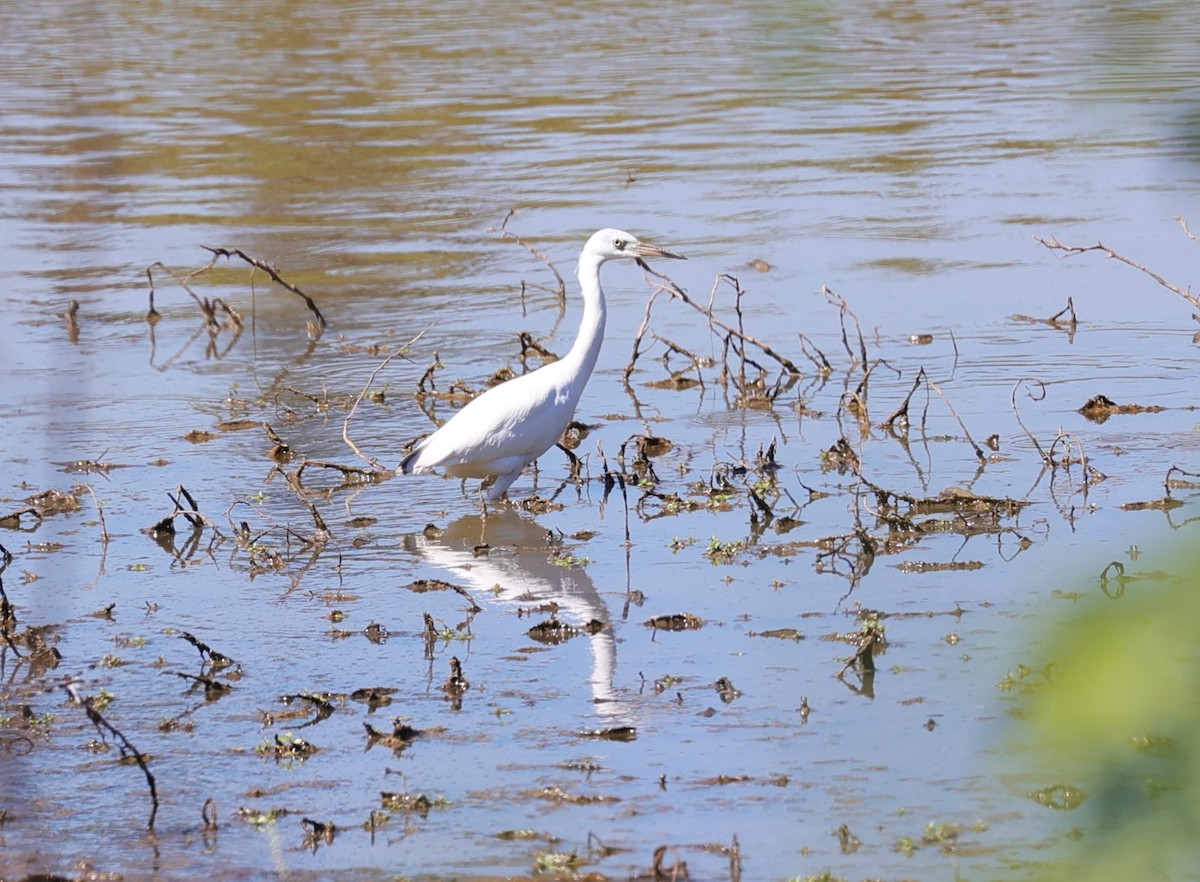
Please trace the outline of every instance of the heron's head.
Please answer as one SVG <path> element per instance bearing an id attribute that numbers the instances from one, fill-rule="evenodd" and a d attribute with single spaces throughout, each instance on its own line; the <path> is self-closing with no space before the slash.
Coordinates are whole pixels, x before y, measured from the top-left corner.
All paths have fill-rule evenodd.
<path id="1" fill-rule="evenodd" d="M 592 254 L 599 258 L 600 262 L 612 259 L 628 259 L 635 260 L 658 257 L 676 259 L 687 259 L 682 255 L 667 249 L 641 242 L 632 234 L 619 230 L 610 228 L 601 230 L 592 235 L 584 249 L 584 254 Z"/>

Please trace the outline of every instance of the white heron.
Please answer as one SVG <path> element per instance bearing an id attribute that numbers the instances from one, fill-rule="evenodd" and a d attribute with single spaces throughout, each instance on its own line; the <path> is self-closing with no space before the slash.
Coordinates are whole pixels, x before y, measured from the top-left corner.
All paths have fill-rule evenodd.
<path id="1" fill-rule="evenodd" d="M 583 296 L 583 313 L 576 339 L 567 355 L 530 373 L 511 379 L 478 395 L 436 431 L 418 443 L 401 461 L 396 474 L 424 473 L 438 468 L 450 477 L 480 479 L 488 500 L 500 499 L 525 468 L 558 442 L 573 418 L 580 396 L 592 373 L 603 341 L 607 307 L 599 278 L 600 267 L 609 259 L 637 260 L 657 257 L 684 259 L 683 255 L 639 241 L 634 235 L 615 229 L 603 229 L 592 235 L 580 253 L 577 274 Z"/>

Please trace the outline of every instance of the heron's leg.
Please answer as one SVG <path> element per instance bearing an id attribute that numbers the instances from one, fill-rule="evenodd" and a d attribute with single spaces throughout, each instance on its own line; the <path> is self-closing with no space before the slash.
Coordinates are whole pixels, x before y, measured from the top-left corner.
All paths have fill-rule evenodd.
<path id="1" fill-rule="evenodd" d="M 482 511 L 481 524 L 481 531 L 486 531 L 486 527 L 488 512 L 488 501 L 491 495 L 487 492 L 494 482 L 494 476 L 489 476 L 482 481 L 479 488 L 479 499 Z"/>
<path id="2" fill-rule="evenodd" d="M 515 481 L 519 477 L 521 470 L 517 470 L 506 474 L 491 477 L 485 483 L 487 490 L 487 497 L 489 500 L 496 501 L 502 498 L 508 489 Z"/>

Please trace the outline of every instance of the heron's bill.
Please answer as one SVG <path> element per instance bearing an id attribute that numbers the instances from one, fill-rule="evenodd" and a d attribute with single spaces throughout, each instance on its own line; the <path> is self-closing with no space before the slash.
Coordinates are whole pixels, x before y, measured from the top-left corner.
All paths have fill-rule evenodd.
<path id="1" fill-rule="evenodd" d="M 658 257 L 687 260 L 685 256 L 661 247 L 644 243 L 640 243 L 634 248 L 633 253 L 637 256 L 643 258 Z"/>

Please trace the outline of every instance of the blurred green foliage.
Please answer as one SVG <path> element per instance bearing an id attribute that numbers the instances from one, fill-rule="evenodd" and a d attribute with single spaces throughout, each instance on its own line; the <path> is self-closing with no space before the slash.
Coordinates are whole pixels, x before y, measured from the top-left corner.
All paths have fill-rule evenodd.
<path id="1" fill-rule="evenodd" d="M 1036 672 L 1040 686 L 1032 690 L 1021 732 L 1034 754 L 1037 771 L 1047 776 L 1045 788 L 1029 795 L 1052 810 L 1069 811 L 1075 826 L 1065 859 L 1039 866 L 1030 879 L 1099 881 L 1200 880 L 1200 555 L 1196 551 L 1153 580 L 1104 579 L 1105 591 L 1051 631 L 1046 666 Z"/>

